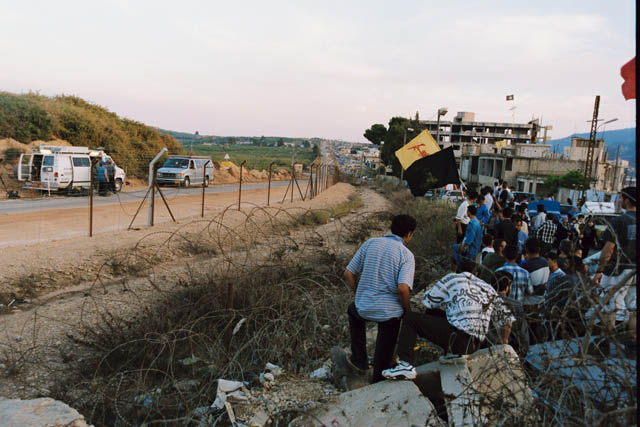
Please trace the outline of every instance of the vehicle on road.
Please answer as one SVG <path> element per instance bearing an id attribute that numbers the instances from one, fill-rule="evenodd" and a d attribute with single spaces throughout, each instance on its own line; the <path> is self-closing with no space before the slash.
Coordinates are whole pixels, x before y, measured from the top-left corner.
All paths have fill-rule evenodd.
<path id="1" fill-rule="evenodd" d="M 450 190 L 452 191 L 448 191 L 442 196 L 442 200 L 443 200 L 454 202 L 460 202 L 464 200 L 464 196 L 462 192 L 457 190 Z"/>
<path id="2" fill-rule="evenodd" d="M 196 184 L 203 185 L 208 188 L 210 182 L 214 179 L 214 172 L 213 163 L 210 157 L 202 156 L 187 156 L 171 155 L 157 171 L 156 182 L 160 185 L 176 185 L 188 188 L 190 186 Z"/>
<path id="3" fill-rule="evenodd" d="M 535 202 L 539 200 L 537 196 L 533 193 L 527 192 L 513 191 L 515 192 L 512 192 L 514 198 L 514 202 L 519 204 L 520 203 L 524 202 L 528 203 Z"/>
<path id="4" fill-rule="evenodd" d="M 42 146 L 34 148 L 31 154 L 24 153 L 20 155 L 17 171 L 17 180 L 25 182 L 24 188 L 45 191 L 82 190 L 89 189 L 91 184 L 91 174 L 92 158 L 101 161 L 111 161 L 114 165 L 115 192 L 120 192 L 126 177 L 124 170 L 118 167 L 110 156 L 102 150 L 94 150 L 87 147 L 71 146 Z"/>

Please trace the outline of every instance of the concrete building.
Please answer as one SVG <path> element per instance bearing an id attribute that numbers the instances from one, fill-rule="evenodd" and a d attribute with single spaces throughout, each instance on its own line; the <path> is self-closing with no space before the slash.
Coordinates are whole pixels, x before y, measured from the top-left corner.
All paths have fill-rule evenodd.
<path id="1" fill-rule="evenodd" d="M 506 140 L 509 145 L 513 146 L 517 144 L 543 144 L 548 140 L 547 131 L 552 128 L 548 126 L 540 126 L 538 119 L 525 123 L 484 122 L 475 121 L 475 112 L 458 112 L 452 121 L 440 120 L 439 125 L 439 144 L 441 148 L 453 147 L 455 156 L 458 162 L 467 146 L 488 145 L 494 145 L 496 141 Z M 438 121 L 433 120 L 419 122 L 431 133 L 434 138 L 438 138 Z"/>
<path id="2" fill-rule="evenodd" d="M 475 182 L 481 185 L 492 185 L 495 181 L 504 180 L 517 191 L 533 192 L 545 196 L 544 180 L 547 176 L 556 175 L 562 175 L 573 170 L 584 171 L 587 152 L 588 140 L 581 138 L 573 137 L 570 147 L 565 148 L 564 153 L 551 153 L 551 145 L 518 143 L 500 149 L 488 144 L 465 145 L 462 150 L 460 166 L 460 177 L 467 182 Z M 591 188 L 597 191 L 618 191 L 623 187 L 624 171 L 630 166 L 627 160 L 619 160 L 617 166 L 615 159 L 609 159 L 606 150 L 606 146 L 603 140 L 598 140 L 594 153 L 594 174 Z"/>

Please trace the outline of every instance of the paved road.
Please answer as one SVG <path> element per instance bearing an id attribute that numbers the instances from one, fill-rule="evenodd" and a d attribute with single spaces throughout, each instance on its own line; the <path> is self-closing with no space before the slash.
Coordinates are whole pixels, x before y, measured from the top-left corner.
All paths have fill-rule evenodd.
<path id="1" fill-rule="evenodd" d="M 28 199 L 6 200 L 0 202 L 0 215 L 5 214 L 12 214 L 48 210 L 76 208 L 88 206 L 89 200 L 89 196 L 79 196 L 75 197 L 61 196 L 55 196 L 36 199 Z M 131 191 L 124 190 L 117 195 L 112 195 L 105 197 L 98 196 L 94 193 L 94 206 L 100 206 L 112 204 L 141 201 L 146 192 L 146 188 L 141 190 Z M 163 194 L 168 198 L 200 194 L 202 191 L 202 187 L 194 187 L 190 188 L 162 187 Z M 228 185 L 221 185 L 211 186 L 206 189 L 206 194 L 233 192 L 238 190 L 238 184 L 232 184 Z M 242 190 L 266 189 L 268 185 L 267 183 L 243 183 Z M 271 182 L 271 187 L 280 187 L 288 185 L 289 181 L 281 182 Z M 303 182 L 306 186 L 306 181 L 299 180 L 298 182 L 304 192 Z M 155 198 L 159 199 L 160 197 L 157 193 Z"/>

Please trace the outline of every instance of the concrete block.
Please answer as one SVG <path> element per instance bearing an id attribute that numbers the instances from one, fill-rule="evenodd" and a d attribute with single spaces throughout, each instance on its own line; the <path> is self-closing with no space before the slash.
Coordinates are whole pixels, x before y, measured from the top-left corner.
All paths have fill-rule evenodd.
<path id="1" fill-rule="evenodd" d="M 451 426 L 498 424 L 506 420 L 526 416 L 529 420 L 533 413 L 530 404 L 533 400 L 520 360 L 510 345 L 500 345 L 480 350 L 470 355 L 457 356 L 444 356 L 439 361 L 417 367 L 418 376 L 415 382 L 425 396 L 431 401 L 440 417 L 447 420 Z"/>
<path id="2" fill-rule="evenodd" d="M 384 381 L 342 394 L 335 403 L 314 410 L 296 420 L 292 425 L 301 426 L 329 426 L 333 425 L 370 426 L 439 426 L 443 425 L 442 420 L 438 417 L 432 404 L 423 396 L 418 388 L 412 381 Z"/>
<path id="3" fill-rule="evenodd" d="M 619 353 L 620 348 L 611 343 L 607 358 L 594 357 L 590 354 L 582 355 L 582 348 L 584 337 L 571 339 L 547 342 L 530 347 L 526 359 L 532 367 L 547 375 L 552 375 L 559 386 L 572 387 L 580 391 L 590 399 L 611 407 L 619 407 L 619 402 L 630 401 L 637 390 L 637 361 L 626 357 Z M 590 344 L 595 344 L 602 337 L 594 336 L 590 339 Z"/>
<path id="4" fill-rule="evenodd" d="M 39 399 L 27 400 L 12 399 L 0 401 L 0 425 L 4 427 L 40 426 L 57 427 L 86 427 L 87 424 L 83 416 L 75 410 L 62 402 L 54 400 L 50 398 L 37 398 Z"/>

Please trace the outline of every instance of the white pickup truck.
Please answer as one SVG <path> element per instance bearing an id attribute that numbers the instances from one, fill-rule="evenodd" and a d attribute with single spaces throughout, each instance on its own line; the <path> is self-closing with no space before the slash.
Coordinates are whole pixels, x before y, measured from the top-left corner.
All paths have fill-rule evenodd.
<path id="1" fill-rule="evenodd" d="M 94 158 L 103 161 L 114 160 L 102 150 L 92 150 L 87 147 L 69 146 L 41 146 L 33 149 L 32 154 L 21 154 L 17 170 L 17 180 L 25 182 L 24 188 L 51 191 L 77 189 L 89 189 L 91 180 L 91 159 Z M 118 193 L 121 189 L 126 177 L 124 170 L 116 166 L 114 161 L 114 171 L 115 189 Z"/>

